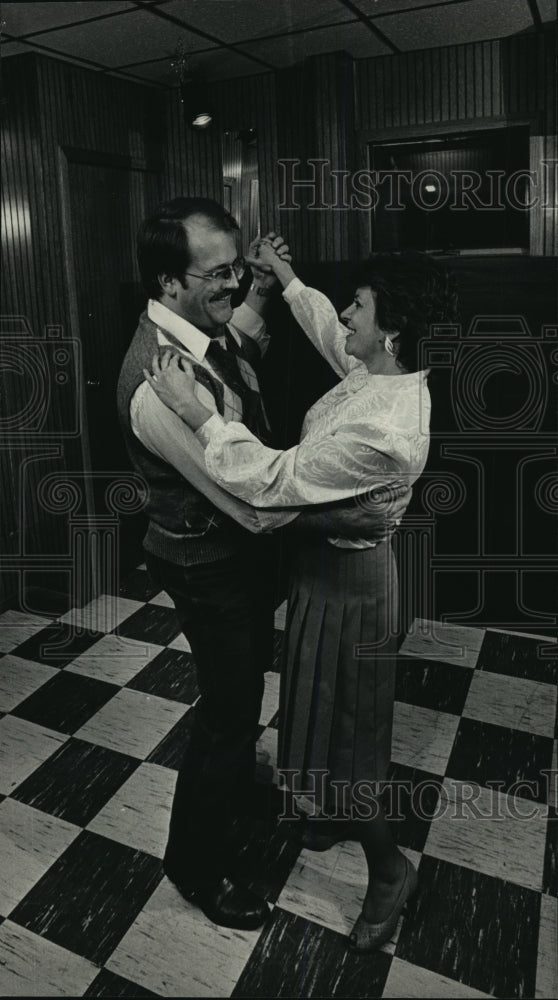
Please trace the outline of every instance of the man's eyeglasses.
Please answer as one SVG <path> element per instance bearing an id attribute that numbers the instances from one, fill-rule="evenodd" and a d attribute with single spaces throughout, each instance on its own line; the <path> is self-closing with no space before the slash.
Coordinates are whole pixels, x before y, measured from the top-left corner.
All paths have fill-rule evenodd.
<path id="1" fill-rule="evenodd" d="M 230 281 L 233 275 L 240 281 L 246 270 L 246 262 L 244 258 L 237 258 L 233 263 L 220 266 L 213 271 L 206 274 L 199 274 L 192 272 L 183 272 L 187 275 L 197 277 L 207 281 L 213 281 L 226 282 Z"/>

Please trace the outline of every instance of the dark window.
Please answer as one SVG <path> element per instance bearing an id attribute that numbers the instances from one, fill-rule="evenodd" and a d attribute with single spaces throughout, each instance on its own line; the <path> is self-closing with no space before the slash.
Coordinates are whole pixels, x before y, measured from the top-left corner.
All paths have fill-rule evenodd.
<path id="1" fill-rule="evenodd" d="M 379 143 L 370 145 L 371 168 L 374 172 L 378 203 L 375 208 L 372 229 L 372 249 L 389 251 L 411 249 L 433 251 L 500 249 L 525 249 L 528 245 L 528 204 L 538 193 L 527 173 L 529 166 L 529 130 L 525 125 L 494 130 L 395 143 Z"/>

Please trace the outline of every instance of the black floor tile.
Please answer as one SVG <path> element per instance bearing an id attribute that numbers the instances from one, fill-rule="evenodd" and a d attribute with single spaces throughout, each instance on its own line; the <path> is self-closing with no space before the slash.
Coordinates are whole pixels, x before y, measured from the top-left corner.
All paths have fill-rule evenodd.
<path id="1" fill-rule="evenodd" d="M 270 903 L 275 903 L 280 895 L 299 856 L 301 847 L 292 824 L 264 822 L 253 817 L 247 817 L 236 823 L 234 845 L 239 845 L 239 849 L 234 851 L 234 864 L 237 875 L 257 894 Z"/>
<path id="2" fill-rule="evenodd" d="M 147 758 L 147 762 L 158 764 L 165 767 L 178 770 L 189 742 L 192 724 L 194 719 L 193 711 L 191 708 L 175 725 Z"/>
<path id="3" fill-rule="evenodd" d="M 113 630 L 115 634 L 138 640 L 166 646 L 181 632 L 174 609 L 153 605 L 145 605 Z"/>
<path id="4" fill-rule="evenodd" d="M 419 889 L 410 904 L 410 911 L 402 926 L 395 953 L 397 957 L 472 987 L 482 992 L 504 998 L 534 997 L 535 990 L 540 902 L 539 893 L 480 873 L 423 855 L 419 870 Z"/>
<path id="5" fill-rule="evenodd" d="M 157 997 L 158 995 L 128 980 L 113 973 L 106 969 L 103 969 L 88 988 L 83 995 L 84 997 L 127 998 Z"/>
<path id="6" fill-rule="evenodd" d="M 545 854 L 545 861 L 543 879 L 543 891 L 555 897 L 558 897 L 558 809 L 554 807 L 549 807 L 549 814 L 547 828 L 547 836 Z"/>
<path id="7" fill-rule="evenodd" d="M 160 653 L 143 668 L 126 686 L 146 693 L 192 705 L 199 695 L 196 676 L 196 669 L 192 654 L 184 651 L 167 648 Z"/>
<path id="8" fill-rule="evenodd" d="M 349 953 L 345 936 L 289 913 L 277 907 L 261 935 L 231 995 L 236 998 L 321 998 L 333 996 L 359 998 L 381 997 L 391 962 L 391 956 L 379 951 L 372 955 L 360 956 Z"/>
<path id="9" fill-rule="evenodd" d="M 67 672 L 61 671 L 46 682 L 35 692 L 18 705 L 11 713 L 16 716 L 57 731 L 72 734 L 83 725 L 121 689 L 117 685 Z"/>
<path id="10" fill-rule="evenodd" d="M 86 826 L 97 813 L 139 766 L 140 761 L 123 754 L 71 737 L 64 745 L 17 788 L 11 797 L 78 826 Z"/>
<path id="11" fill-rule="evenodd" d="M 477 669 L 554 684 L 558 683 L 558 646 L 539 639 L 494 632 L 487 630 L 478 656 Z"/>
<path id="12" fill-rule="evenodd" d="M 479 722 L 471 719 L 462 718 L 459 723 L 453 747 L 446 770 L 446 776 L 464 781 L 471 781 L 489 787 L 491 782 L 502 781 L 503 785 L 499 791 L 542 802 L 546 801 L 547 784 L 540 772 L 551 767 L 552 755 L 552 739 L 538 735 Z M 532 782 L 530 787 L 515 785 L 522 782 Z"/>
<path id="13" fill-rule="evenodd" d="M 58 617 L 64 614 L 71 609 L 74 596 L 66 592 L 62 592 L 42 587 L 31 587 L 25 591 L 25 601 L 27 608 L 31 614 L 43 614 L 52 618 Z"/>
<path id="14" fill-rule="evenodd" d="M 393 835 L 399 845 L 419 852 L 423 851 L 433 817 L 436 813 L 440 799 L 440 791 L 443 783 L 439 776 L 414 768 L 399 764 L 392 764 L 389 769 L 388 782 L 382 796 L 382 801 L 386 815 L 393 825 L 392 829 Z"/>
<path id="15" fill-rule="evenodd" d="M 396 682 L 396 692 L 395 697 L 399 701 L 447 713 L 462 714 L 473 674 L 471 669 L 418 657 L 399 655 L 397 659 Z"/>
<path id="16" fill-rule="evenodd" d="M 146 570 L 138 569 L 134 569 L 126 578 L 122 583 L 119 589 L 120 596 L 130 599 L 145 602 L 149 600 L 161 591 L 160 586 L 154 584 Z"/>
<path id="17" fill-rule="evenodd" d="M 162 867 L 160 861 L 148 855 L 84 830 L 52 866 L 9 916 L 11 920 L 61 946 L 98 964 L 104 964 L 162 879 Z"/>
<path id="18" fill-rule="evenodd" d="M 61 623 L 46 627 L 12 650 L 12 654 L 26 659 L 56 667 L 64 667 L 103 637 L 104 633 L 77 629 L 73 626 Z"/>

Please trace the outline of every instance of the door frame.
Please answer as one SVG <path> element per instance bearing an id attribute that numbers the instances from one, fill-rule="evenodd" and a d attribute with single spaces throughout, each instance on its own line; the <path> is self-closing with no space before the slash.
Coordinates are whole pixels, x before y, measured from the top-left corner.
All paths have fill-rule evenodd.
<path id="1" fill-rule="evenodd" d="M 64 281 L 68 304 L 72 334 L 83 344 L 79 313 L 76 279 L 76 248 L 73 234 L 70 189 L 70 165 L 79 163 L 89 166 L 102 166 L 157 175 L 160 198 L 160 181 L 162 164 L 158 161 L 136 158 L 125 155 L 104 153 L 94 150 L 60 144 L 57 149 L 57 166 L 63 240 Z M 82 349 L 82 361 L 75 390 L 79 393 L 79 413 L 82 432 L 80 436 L 81 458 L 83 474 L 82 478 L 86 515 L 92 527 L 99 515 L 96 509 L 93 482 L 95 471 L 93 467 L 87 399 L 86 375 L 83 363 L 84 353 Z M 97 597 L 99 581 L 103 581 L 102 553 L 94 545 L 91 551 L 90 584 L 92 598 Z"/>

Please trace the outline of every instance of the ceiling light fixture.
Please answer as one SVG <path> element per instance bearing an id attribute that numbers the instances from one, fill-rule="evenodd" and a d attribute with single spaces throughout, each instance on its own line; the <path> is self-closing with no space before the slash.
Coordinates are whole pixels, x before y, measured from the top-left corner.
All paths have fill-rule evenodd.
<path id="1" fill-rule="evenodd" d="M 181 43 L 171 63 L 171 67 L 178 79 L 180 100 L 184 108 L 184 113 L 187 124 L 198 131 L 208 128 L 211 124 L 214 116 L 207 97 L 206 88 L 202 80 L 190 72 L 188 68 L 189 57 L 183 44 Z"/>

